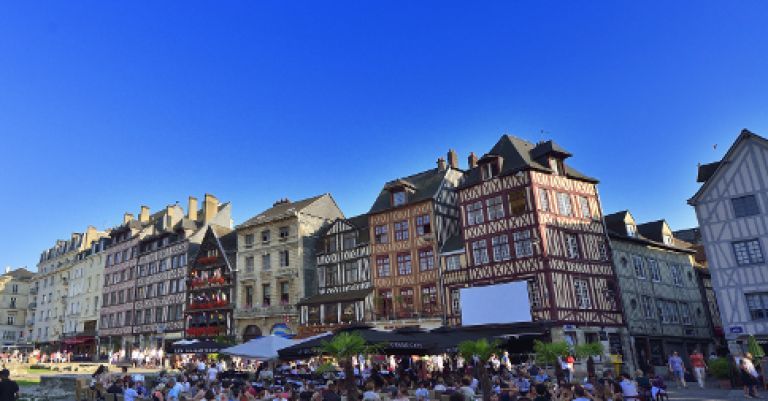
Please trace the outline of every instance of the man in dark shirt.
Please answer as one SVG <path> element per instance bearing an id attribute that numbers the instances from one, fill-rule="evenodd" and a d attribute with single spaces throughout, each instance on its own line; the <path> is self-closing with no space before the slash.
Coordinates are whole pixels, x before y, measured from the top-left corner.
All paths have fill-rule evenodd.
<path id="1" fill-rule="evenodd" d="M 0 401 L 14 401 L 18 399 L 19 393 L 19 387 L 17 383 L 9 378 L 10 372 L 6 369 L 2 369 L 0 372 Z"/>
<path id="2" fill-rule="evenodd" d="M 329 380 L 327 383 L 326 389 L 321 392 L 322 398 L 323 401 L 341 401 L 341 398 L 337 392 L 336 386 L 334 382 Z"/>
<path id="3" fill-rule="evenodd" d="M 107 389 L 107 393 L 114 394 L 123 394 L 123 383 L 122 379 L 118 379 L 113 382 L 113 384 Z"/>

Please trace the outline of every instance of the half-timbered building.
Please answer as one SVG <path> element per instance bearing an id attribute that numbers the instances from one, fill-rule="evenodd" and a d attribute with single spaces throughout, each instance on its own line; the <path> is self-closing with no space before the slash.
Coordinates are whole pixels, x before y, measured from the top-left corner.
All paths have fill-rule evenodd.
<path id="1" fill-rule="evenodd" d="M 237 245 L 237 235 L 235 231 L 227 227 L 215 226 L 209 226 L 195 256 L 191 260 L 189 268 L 187 283 L 187 299 L 185 315 L 186 338 L 202 338 L 213 339 L 217 337 L 225 337 L 234 339 L 235 329 L 233 312 L 234 308 L 235 269 Z"/>
<path id="2" fill-rule="evenodd" d="M 699 166 L 697 181 L 703 184 L 689 202 L 695 209 L 720 312 L 728 345 L 732 353 L 738 354 L 745 350 L 747 336 L 752 335 L 763 341 L 768 340 L 768 266 L 765 253 L 768 248 L 768 140 L 744 129 L 719 162 Z"/>
<path id="3" fill-rule="evenodd" d="M 316 294 L 298 302 L 300 317 L 299 336 L 303 337 L 336 329 L 360 322 L 371 320 L 373 308 L 372 286 L 371 281 L 368 215 L 361 215 L 346 219 L 337 219 L 319 232 L 319 240 L 316 244 L 316 279 L 317 287 Z"/>
<path id="4" fill-rule="evenodd" d="M 535 144 L 504 134 L 491 150 L 479 159 L 472 153 L 469 158 L 469 168 L 458 191 L 466 265 L 443 270 L 443 281 L 450 298 L 446 304 L 449 308 L 448 316 L 458 315 L 453 309 L 460 304 L 458 288 L 469 286 L 483 286 L 525 280 L 528 284 L 532 319 L 549 322 L 553 340 L 563 339 L 572 343 L 603 340 L 612 354 L 621 354 L 628 344 L 614 271 L 611 263 L 608 243 L 603 223 L 596 179 L 585 176 L 565 162 L 572 155 L 552 141 Z"/>
<path id="5" fill-rule="evenodd" d="M 371 261 L 373 276 L 375 312 L 374 317 L 377 325 L 389 328 L 403 326 L 437 327 L 443 323 L 443 296 L 440 292 L 437 252 L 449 238 L 459 233 L 459 219 L 456 187 L 464 172 L 458 168 L 456 153 L 451 150 L 448 154 L 448 163 L 441 157 L 436 168 L 388 182 L 381 191 L 369 212 L 369 219 L 371 243 Z"/>
<path id="6" fill-rule="evenodd" d="M 695 252 L 676 239 L 666 221 L 661 220 L 638 225 L 629 211 L 622 211 L 604 216 L 611 243 L 612 257 L 617 275 L 623 307 L 630 335 L 632 339 L 633 358 L 625 358 L 625 363 L 634 364 L 629 368 L 640 368 L 647 372 L 655 369 L 659 373 L 667 372 L 667 357 L 676 351 L 685 359 L 695 348 L 706 354 L 713 349 L 712 332 L 693 259 Z"/>

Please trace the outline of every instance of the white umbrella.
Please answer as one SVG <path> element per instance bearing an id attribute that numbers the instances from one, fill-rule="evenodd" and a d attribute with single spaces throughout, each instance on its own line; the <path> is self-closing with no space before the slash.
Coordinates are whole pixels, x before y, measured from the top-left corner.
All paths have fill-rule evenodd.
<path id="1" fill-rule="evenodd" d="M 185 339 L 181 339 L 183 340 L 179 340 L 173 343 L 173 345 L 187 345 L 196 343 L 199 341 L 196 339 L 189 340 Z"/>
<path id="2" fill-rule="evenodd" d="M 225 354 L 253 359 L 269 360 L 278 358 L 278 350 L 294 345 L 296 341 L 279 336 L 270 335 L 254 339 L 246 343 L 223 349 L 220 352 Z"/>

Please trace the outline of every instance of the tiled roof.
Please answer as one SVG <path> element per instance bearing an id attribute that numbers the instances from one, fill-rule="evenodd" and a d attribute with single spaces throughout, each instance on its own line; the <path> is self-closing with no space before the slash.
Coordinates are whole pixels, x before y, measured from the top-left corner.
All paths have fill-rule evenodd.
<path id="1" fill-rule="evenodd" d="M 428 170 L 406 177 L 396 179 L 385 184 L 370 210 L 368 214 L 378 213 L 392 208 L 390 188 L 398 186 L 404 186 L 411 189 L 406 198 L 406 204 L 414 204 L 425 200 L 432 199 L 437 195 L 441 185 L 449 169 L 441 171 L 436 168 Z"/>

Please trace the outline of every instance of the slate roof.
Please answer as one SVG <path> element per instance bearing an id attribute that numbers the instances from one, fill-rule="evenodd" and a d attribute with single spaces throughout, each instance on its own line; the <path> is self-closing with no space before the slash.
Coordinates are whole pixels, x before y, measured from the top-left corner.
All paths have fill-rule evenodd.
<path id="1" fill-rule="evenodd" d="M 464 242 L 462 241 L 461 234 L 457 233 L 449 237 L 440 249 L 440 253 L 443 254 L 451 253 L 455 252 L 464 251 Z"/>
<path id="2" fill-rule="evenodd" d="M 613 239 L 639 243 L 639 244 L 650 245 L 675 251 L 680 251 L 693 254 L 695 250 L 680 246 L 674 241 L 675 245 L 667 245 L 662 242 L 661 233 L 661 226 L 665 222 L 662 220 L 636 225 L 637 231 L 634 237 L 627 236 L 625 217 L 631 213 L 627 210 L 626 210 L 603 216 L 607 230 L 607 234 Z M 655 240 L 644 235 L 644 231 L 647 233 L 657 228 L 658 226 L 659 240 Z M 645 228 L 641 232 L 641 227 Z"/>
<path id="3" fill-rule="evenodd" d="M 367 214 L 362 214 L 347 219 L 348 223 L 357 228 L 358 234 L 358 243 L 369 243 L 370 239 L 370 233 Z"/>
<path id="4" fill-rule="evenodd" d="M 417 203 L 429 199 L 434 199 L 437 195 L 442 182 L 449 169 L 441 171 L 435 168 L 406 177 L 396 179 L 385 184 L 377 198 L 368 213 L 371 214 L 378 213 L 392 208 L 390 188 L 402 185 L 412 189 L 408 194 L 406 198 L 406 205 Z"/>
<path id="5" fill-rule="evenodd" d="M 607 229 L 623 236 L 627 236 L 625 220 L 630 211 L 625 210 L 603 216 Z"/>
<path id="6" fill-rule="evenodd" d="M 18 279 L 30 279 L 32 278 L 36 275 L 25 268 L 18 268 L 3 274 L 5 276 L 9 276 Z"/>
<path id="7" fill-rule="evenodd" d="M 659 242 L 663 242 L 663 227 L 665 222 L 666 221 L 662 220 L 655 221 L 637 225 L 637 231 L 643 236 L 649 239 Z"/>
<path id="8" fill-rule="evenodd" d="M 299 212 L 306 207 L 310 205 L 317 200 L 325 196 L 329 196 L 329 194 L 324 194 L 293 202 L 289 201 L 275 204 L 270 208 L 247 220 L 243 223 L 237 226 L 237 228 L 242 228 L 254 225 L 262 224 L 283 216 L 290 213 Z"/>
<path id="9" fill-rule="evenodd" d="M 511 175 L 520 171 L 534 170 L 548 173 L 552 173 L 545 156 L 550 153 L 554 153 L 564 158 L 571 156 L 571 154 L 554 142 L 550 141 L 543 142 L 536 145 L 523 139 L 504 134 L 489 152 L 483 156 L 480 160 L 493 156 L 498 156 L 504 158 L 499 176 Z M 470 169 L 466 174 L 465 178 L 460 187 L 464 188 L 478 184 L 482 181 L 480 167 Z M 568 165 L 565 165 L 565 175 L 571 178 L 596 183 L 597 179 L 586 176 Z"/>

